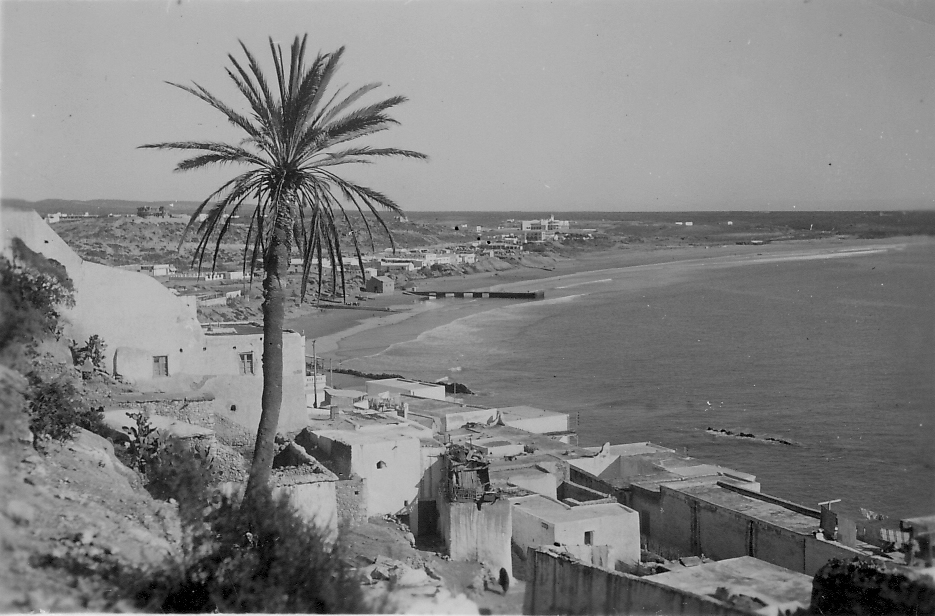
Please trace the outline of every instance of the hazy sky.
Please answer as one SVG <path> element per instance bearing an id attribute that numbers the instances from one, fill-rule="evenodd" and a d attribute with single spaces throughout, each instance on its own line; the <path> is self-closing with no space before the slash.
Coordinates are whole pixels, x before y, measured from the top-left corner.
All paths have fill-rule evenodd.
<path id="1" fill-rule="evenodd" d="M 231 103 L 242 100 L 223 71 L 240 38 L 272 70 L 266 37 L 288 44 L 296 34 L 309 34 L 311 52 L 347 47 L 337 83 L 354 87 L 377 80 L 385 85 L 371 96 L 403 94 L 411 99 L 394 113 L 402 124 L 373 141 L 426 152 L 430 161 L 388 161 L 346 174 L 387 193 L 408 210 L 519 209 L 533 210 L 820 209 L 849 203 L 855 208 L 935 207 L 935 3 L 927 0 L 832 0 L 434 1 L 61 1 L 55 2 L 2 0 L 2 71 L 0 75 L 0 186 L 3 196 L 24 198 L 201 200 L 234 171 L 173 173 L 179 154 L 134 149 L 143 143 L 170 140 L 239 138 L 217 111 L 163 81 L 197 82 Z"/>

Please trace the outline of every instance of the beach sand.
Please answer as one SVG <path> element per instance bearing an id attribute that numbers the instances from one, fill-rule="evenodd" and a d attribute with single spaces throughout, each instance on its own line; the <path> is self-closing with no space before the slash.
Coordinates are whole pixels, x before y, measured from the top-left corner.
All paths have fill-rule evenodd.
<path id="1" fill-rule="evenodd" d="M 536 290 L 544 288 L 558 288 L 567 281 L 567 285 L 588 284 L 588 274 L 597 274 L 608 269 L 634 267 L 634 284 L 660 282 L 660 277 L 685 275 L 686 268 L 698 261 L 727 267 L 756 262 L 854 256 L 866 250 L 898 249 L 915 238 L 891 238 L 884 240 L 829 239 L 820 240 L 799 240 L 760 245 L 729 245 L 706 247 L 646 247 L 637 245 L 557 259 L 553 269 L 519 267 L 508 270 L 422 280 L 416 282 L 420 290 L 452 291 L 457 290 Z M 337 362 L 354 357 L 364 357 L 378 353 L 396 343 L 414 339 L 421 333 L 490 307 L 481 300 L 462 303 L 421 301 L 411 296 L 396 294 L 367 304 L 391 307 L 391 313 L 365 310 L 328 310 L 287 319 L 286 327 L 306 334 L 307 355 L 312 356 L 314 340 L 316 355 L 333 358 Z M 644 267 L 667 264 L 674 267 Z M 399 372 L 406 375 L 405 366 L 400 366 Z"/>

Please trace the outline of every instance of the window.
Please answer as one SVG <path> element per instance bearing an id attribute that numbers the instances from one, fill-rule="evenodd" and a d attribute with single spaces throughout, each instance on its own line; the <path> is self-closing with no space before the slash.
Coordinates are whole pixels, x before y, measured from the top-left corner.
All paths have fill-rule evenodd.
<path id="1" fill-rule="evenodd" d="M 153 356 L 153 377 L 168 377 L 168 356 Z"/>
<path id="2" fill-rule="evenodd" d="M 381 469 L 386 468 L 387 464 L 382 460 L 377 462 L 376 467 L 377 469 Z"/>
<path id="3" fill-rule="evenodd" d="M 239 353 L 240 363 L 240 374 L 245 375 L 251 375 L 255 374 L 254 370 L 253 353 L 249 351 L 249 353 Z"/>
<path id="4" fill-rule="evenodd" d="M 584 534 L 584 544 L 587 545 L 592 545 L 593 543 L 593 531 L 586 531 Z"/>

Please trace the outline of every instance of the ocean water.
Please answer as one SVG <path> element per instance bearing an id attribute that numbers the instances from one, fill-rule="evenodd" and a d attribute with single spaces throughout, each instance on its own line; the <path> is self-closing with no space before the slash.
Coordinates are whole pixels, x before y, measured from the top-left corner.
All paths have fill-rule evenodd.
<path id="1" fill-rule="evenodd" d="M 347 367 L 436 379 L 447 375 L 477 391 L 474 402 L 494 406 L 525 404 L 571 413 L 577 420 L 581 445 L 649 441 L 681 450 L 694 457 L 755 474 L 766 492 L 811 506 L 837 497 L 896 518 L 935 512 L 935 241 L 903 243 L 879 243 L 834 253 L 813 248 L 731 258 L 696 259 L 591 272 L 535 282 L 548 293 L 546 301 L 499 303 L 489 300 L 441 300 L 441 308 L 415 318 L 406 325 L 412 333 L 386 348 L 365 334 L 345 339 L 335 355 Z M 713 436 L 707 427 L 782 438 L 793 446 Z"/>

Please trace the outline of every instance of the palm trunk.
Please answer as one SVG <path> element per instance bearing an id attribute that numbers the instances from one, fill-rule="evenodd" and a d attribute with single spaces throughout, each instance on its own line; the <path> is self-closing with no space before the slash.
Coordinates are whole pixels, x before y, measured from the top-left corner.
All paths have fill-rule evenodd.
<path id="1" fill-rule="evenodd" d="M 264 293 L 263 312 L 264 317 L 262 410 L 257 432 L 254 454 L 246 490 L 248 499 L 257 489 L 268 486 L 273 461 L 275 441 L 283 396 L 283 328 L 285 309 L 285 289 L 291 243 L 291 218 L 287 211 L 281 211 L 277 217 L 273 236 L 264 260 L 265 276 L 263 284 Z"/>

